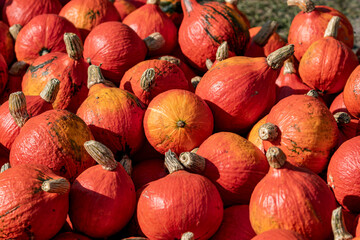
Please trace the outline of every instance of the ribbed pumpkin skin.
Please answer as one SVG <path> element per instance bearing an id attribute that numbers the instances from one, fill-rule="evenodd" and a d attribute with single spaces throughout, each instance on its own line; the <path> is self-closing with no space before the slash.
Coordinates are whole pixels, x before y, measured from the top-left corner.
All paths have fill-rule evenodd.
<path id="1" fill-rule="evenodd" d="M 0 95 L 2 94 L 5 88 L 8 81 L 8 67 L 4 58 L 1 53 L 0 56 Z"/>
<path id="2" fill-rule="evenodd" d="M 10 162 L 11 166 L 29 163 L 35 163 L 42 164 L 49 167 L 55 173 L 66 178 L 71 182 L 83 171 L 89 167 L 95 164 L 94 160 L 89 156 L 83 146 L 84 142 L 89 140 L 93 140 L 93 136 L 84 121 L 72 113 L 65 110 L 50 110 L 28 120 L 22 128 L 20 133 L 14 142 L 10 154 Z"/>
<path id="3" fill-rule="evenodd" d="M 249 218 L 249 205 L 235 205 L 225 209 L 224 212 L 223 220 L 218 230 L 211 238 L 211 240 L 221 240 L 225 239 L 242 240 L 249 240 L 253 238 L 256 234 L 252 228 Z"/>
<path id="4" fill-rule="evenodd" d="M 120 17 L 121 22 L 128 14 L 129 14 L 135 10 L 136 10 L 136 8 L 130 1 L 124 0 L 115 0 L 113 4 L 117 11 Z"/>
<path id="5" fill-rule="evenodd" d="M 324 181 L 317 175 L 306 169 L 296 167 L 287 162 L 281 169 L 275 169 L 271 167 L 268 173 L 259 183 L 255 188 L 251 198 L 249 207 L 250 211 L 250 221 L 254 231 L 258 234 L 274 229 L 284 229 L 293 231 L 303 235 L 305 239 L 327 239 L 331 233 L 331 216 L 332 212 L 337 206 L 334 195 Z"/>
<path id="6" fill-rule="evenodd" d="M 252 240 L 303 240 L 303 238 L 299 235 L 292 231 L 281 229 L 273 229 L 275 230 L 270 230 L 258 235 L 251 239 Z"/>
<path id="7" fill-rule="evenodd" d="M 0 174 L 0 194 L 1 198 L 0 211 L 1 217 L 0 226 L 1 230 L 0 235 L 0 239 L 17 239 L 21 240 L 30 239 L 37 239 L 42 240 L 51 239 L 61 228 L 65 221 L 69 205 L 68 196 L 68 192 L 64 194 L 52 193 L 45 192 L 41 188 L 43 182 L 52 179 L 59 179 L 60 177 L 56 175 L 46 167 L 42 165 L 28 164 L 19 166 L 11 166 L 11 168 Z"/>
<path id="8" fill-rule="evenodd" d="M 144 128 L 146 137 L 150 144 L 159 152 L 163 154 L 170 149 L 177 154 L 187 151 L 190 151 L 201 144 L 206 138 L 210 136 L 213 130 L 213 117 L 210 109 L 202 99 L 193 93 L 188 91 L 175 89 L 164 92 L 153 99 L 150 103 L 145 113 L 144 120 Z M 186 125 L 183 127 L 178 127 L 177 123 L 182 120 Z"/>
<path id="9" fill-rule="evenodd" d="M 275 100 L 275 81 L 278 75 L 278 71 L 272 69 L 267 63 L 265 58 L 234 57 L 221 61 L 212 68 L 204 75 L 196 89 L 195 93 L 207 102 L 214 115 L 215 125 L 216 131 L 221 131 L 244 132 L 248 131 L 252 126 L 264 112 L 268 104 L 272 103 L 271 99 Z"/>
<path id="10" fill-rule="evenodd" d="M 127 25 L 131 28 L 138 34 L 141 39 L 144 39 L 154 32 L 158 32 L 164 37 L 165 43 L 163 47 L 156 51 L 152 52 L 152 55 L 156 55 L 169 54 L 173 50 L 177 43 L 177 29 L 175 25 L 172 21 L 160 8 L 157 4 L 145 4 L 145 5 L 137 9 L 129 14 L 122 22 Z M 143 20 L 146 19 L 146 21 Z"/>
<path id="11" fill-rule="evenodd" d="M 66 233 L 62 233 L 58 235 L 54 238 L 52 239 L 55 240 L 89 240 L 91 239 L 87 237 L 76 233 L 70 232 L 64 232 Z"/>
<path id="12" fill-rule="evenodd" d="M 53 104 L 54 109 L 66 109 L 75 113 L 81 104 L 86 98 L 88 93 L 87 82 L 87 69 L 89 65 L 82 59 L 76 61 L 68 56 L 66 53 L 57 52 L 47 54 L 36 59 L 28 69 L 23 78 L 22 85 L 22 90 L 25 95 L 39 95 L 40 93 L 47 83 L 50 78 L 57 78 L 60 82 L 60 88 L 54 103 Z"/>
<path id="13" fill-rule="evenodd" d="M 13 60 L 15 56 L 14 49 L 14 41 L 11 36 L 9 31 L 9 27 L 7 24 L 2 21 L 0 21 L 0 54 L 2 54 L 8 66 L 9 65 L 10 65 Z"/>
<path id="14" fill-rule="evenodd" d="M 154 181 L 166 176 L 167 174 L 166 169 L 165 171 L 164 160 L 162 159 L 159 158 L 155 159 L 150 159 L 142 161 L 134 166 L 133 165 L 133 170 L 131 176 L 132 179 L 134 183 L 135 187 L 136 190 L 149 183 L 150 182 Z"/>
<path id="15" fill-rule="evenodd" d="M 300 76 L 303 82 L 313 89 L 329 94 L 336 93 L 342 91 L 349 77 L 353 71 L 359 64 L 356 56 L 348 46 L 332 37 L 326 37 L 319 40 L 310 45 L 310 46 L 304 54 L 300 62 L 299 71 Z"/>
<path id="16" fill-rule="evenodd" d="M 116 88 L 104 88 L 95 92 L 88 97 L 79 108 L 77 112 L 77 115 L 84 120 L 91 130 L 96 140 L 104 144 L 113 151 L 114 154 L 132 154 L 140 148 L 144 139 L 144 134 L 142 126 L 142 122 L 145 112 L 145 108 L 135 96 L 127 91 Z"/>
<path id="17" fill-rule="evenodd" d="M 294 56 L 300 61 L 303 55 L 313 42 L 323 38 L 325 31 L 327 27 L 328 23 L 333 16 L 339 16 L 341 20 L 337 39 L 345 43 L 349 48 L 353 48 L 354 37 L 352 25 L 345 15 L 333 8 L 326 6 L 316 6 L 315 10 L 309 13 L 306 13 L 302 11 L 297 14 L 294 18 L 292 22 L 289 30 L 288 39 L 288 44 L 294 44 L 295 48 Z"/>
<path id="18" fill-rule="evenodd" d="M 93 29 L 86 39 L 84 45 L 84 58 L 92 62 L 91 64 L 99 66 L 101 63 L 101 69 L 104 76 L 118 85 L 122 77 L 127 70 L 139 62 L 145 59 L 147 52 L 147 48 L 144 42 L 131 28 L 126 25 L 119 22 L 114 22 L 113 21 L 100 24 Z"/>
<path id="19" fill-rule="evenodd" d="M 150 182 L 143 190 L 139 198 L 137 208 L 137 216 L 141 230 L 150 239 L 164 240 L 169 239 L 179 239 L 183 233 L 189 231 L 193 233 L 195 239 L 203 240 L 208 239 L 213 235 L 220 226 L 223 216 L 223 205 L 219 194 L 215 186 L 206 177 L 180 170 L 156 181 Z"/>
<path id="20" fill-rule="evenodd" d="M 63 7 L 58 15 L 64 17 L 74 24 L 75 27 L 79 29 L 83 40 L 86 37 L 93 28 L 103 22 L 110 21 L 119 21 L 120 17 L 115 7 L 110 1 L 106 0 L 72 0 Z"/>
<path id="21" fill-rule="evenodd" d="M 181 3 L 184 14 L 184 18 L 179 29 L 179 37 L 178 41 L 182 51 L 193 67 L 194 67 L 203 72 L 207 71 L 205 63 L 207 58 L 214 61 L 217 49 L 223 41 L 227 41 L 230 51 L 234 52 L 238 55 L 242 55 L 249 40 L 249 33 L 245 22 L 233 9 L 229 8 L 224 4 L 217 2 L 209 2 L 202 4 L 197 3 L 195 0 L 183 0 Z"/>
<path id="22" fill-rule="evenodd" d="M 255 124 L 248 134 L 247 139 L 249 141 L 259 148 L 264 154 L 265 152 L 263 144 L 263 140 L 259 137 L 259 129 L 261 126 L 262 125 L 266 123 L 267 115 L 266 115 Z"/>
<path id="23" fill-rule="evenodd" d="M 205 140 L 200 146 L 196 153 L 206 159 L 206 166 L 204 171 L 202 174 L 213 182 L 217 188 L 223 200 L 224 205 L 243 204 L 249 204 L 251 194 L 256 185 L 266 174 L 268 172 L 269 166 L 264 154 L 254 145 L 241 136 L 234 133 L 226 132 L 220 132 L 214 134 Z"/>
<path id="24" fill-rule="evenodd" d="M 121 165 L 118 165 L 116 169 L 112 171 L 106 170 L 100 165 L 96 165 L 87 169 L 83 173 L 78 176 L 72 185 L 70 193 L 70 204 L 69 215 L 72 223 L 75 229 L 93 238 L 102 238 L 111 236 L 122 229 L 130 219 L 134 212 L 136 203 L 135 187 L 130 177 Z"/>
<path id="25" fill-rule="evenodd" d="M 279 129 L 279 133 L 278 138 L 271 142 L 267 141 L 263 141 L 266 152 L 270 146 L 277 146 L 285 153 L 289 162 L 300 167 L 304 167 L 309 169 L 316 173 L 320 173 L 324 169 L 327 164 L 331 149 L 336 146 L 338 135 L 338 130 L 337 125 L 333 116 L 326 106 L 316 98 L 304 95 L 292 95 L 282 100 L 273 107 L 268 116 L 266 121 L 275 124 Z"/>
<path id="26" fill-rule="evenodd" d="M 21 30 L 18 35 L 17 39 L 15 43 L 15 50 L 16 56 L 18 61 L 23 61 L 27 63 L 32 64 L 34 60 L 41 56 L 42 50 L 46 49 L 50 52 L 66 52 L 65 44 L 63 39 L 64 33 L 74 33 L 80 37 L 80 33 L 72 23 L 66 19 L 57 15 L 53 14 L 44 14 L 39 16 L 35 17 L 25 26 Z"/>
<path id="27" fill-rule="evenodd" d="M 123 77 L 120 83 L 120 88 L 128 91 L 132 93 L 139 98 L 139 99 L 143 104 L 148 105 L 152 99 L 161 93 L 173 89 L 177 89 L 190 90 L 189 87 L 188 81 L 180 68 L 174 64 L 164 60 L 160 60 L 154 59 L 140 62 L 126 72 Z M 152 88 L 148 92 L 141 88 L 140 80 L 142 75 L 145 70 L 150 68 L 154 68 L 155 72 L 155 82 Z"/>
<path id="28" fill-rule="evenodd" d="M 328 185 L 332 188 L 336 198 L 339 203 L 346 209 L 352 212 L 356 213 L 360 213 L 359 201 L 360 197 L 359 172 L 360 158 L 359 159 L 360 147 L 360 137 L 357 136 L 343 143 L 337 150 L 332 157 L 329 164 L 328 169 Z"/>
<path id="29" fill-rule="evenodd" d="M 44 14 L 57 14 L 61 11 L 62 6 L 58 0 L 30 0 L 26 1 L 22 0 L 6 0 L 4 7 L 2 10 L 2 18 L 4 22 L 11 26 L 15 24 L 19 24 L 24 27 L 31 19 L 39 15 Z"/>
<path id="30" fill-rule="evenodd" d="M 359 89 L 360 81 L 360 66 L 359 66 L 355 68 L 355 69 L 351 74 L 345 85 L 343 93 L 344 95 L 344 102 L 346 106 L 346 107 L 351 115 L 359 119 L 360 115 L 360 112 L 359 101 L 358 101 L 360 93 Z"/>

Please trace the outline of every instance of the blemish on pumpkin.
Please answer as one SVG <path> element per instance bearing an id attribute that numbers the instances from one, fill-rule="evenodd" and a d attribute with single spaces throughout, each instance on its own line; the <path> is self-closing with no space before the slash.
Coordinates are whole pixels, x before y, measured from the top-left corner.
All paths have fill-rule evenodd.
<path id="1" fill-rule="evenodd" d="M 15 211 L 16 210 L 21 206 L 19 205 L 5 212 L 4 214 L 0 215 L 0 219 L 1 218 Z"/>
<path id="2" fill-rule="evenodd" d="M 146 109 L 144 105 L 141 103 L 139 99 L 130 93 L 126 91 L 124 92 L 126 92 L 126 96 L 127 98 L 132 100 L 132 101 L 136 103 L 137 106 L 143 109 Z"/>
<path id="3" fill-rule="evenodd" d="M 260 92 L 256 91 L 249 97 L 252 97 L 258 95 L 258 93 Z"/>
<path id="4" fill-rule="evenodd" d="M 36 66 L 34 66 L 30 65 L 28 69 L 28 72 L 29 70 L 32 74 L 33 73 L 42 68 L 48 64 L 52 63 L 53 61 L 57 59 L 57 56 L 54 56 L 53 58 L 46 61 Z"/>
<path id="5" fill-rule="evenodd" d="M 298 144 L 292 140 L 290 140 L 291 143 L 293 148 L 291 149 L 287 147 L 288 150 L 297 154 L 300 154 L 300 151 L 302 152 L 302 153 L 306 152 L 310 152 L 312 151 L 306 148 L 302 148 L 296 145 Z M 298 150 L 300 150 L 299 152 Z"/>
<path id="6" fill-rule="evenodd" d="M 296 124 L 289 126 L 292 127 L 295 129 L 299 132 L 301 132 L 301 131 L 298 125 L 295 123 Z"/>

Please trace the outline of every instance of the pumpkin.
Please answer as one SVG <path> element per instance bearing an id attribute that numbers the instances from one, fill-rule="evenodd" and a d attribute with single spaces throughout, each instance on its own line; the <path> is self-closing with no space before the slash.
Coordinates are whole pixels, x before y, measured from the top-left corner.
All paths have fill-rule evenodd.
<path id="1" fill-rule="evenodd" d="M 284 153 L 280 148 L 272 147 L 267 150 L 266 156 L 270 166 L 269 172 L 258 184 L 255 188 L 252 194 L 249 207 L 250 215 L 250 221 L 254 231 L 258 234 L 274 229 L 283 229 L 293 231 L 301 235 L 306 239 L 327 239 L 331 234 L 331 213 L 336 207 L 336 202 L 333 194 L 325 182 L 319 176 L 304 168 L 297 167 L 288 162 Z"/>
<path id="2" fill-rule="evenodd" d="M 91 239 L 83 235 L 77 233 L 69 232 L 64 232 L 66 233 L 62 233 L 58 235 L 54 238 L 52 239 L 55 240 L 89 240 Z"/>
<path id="3" fill-rule="evenodd" d="M 253 238 L 256 234 L 252 228 L 249 218 L 249 205 L 236 205 L 229 207 L 224 210 L 223 220 L 218 230 L 211 238 L 213 240 L 231 239 L 236 240 L 249 240 Z"/>
<path id="4" fill-rule="evenodd" d="M 58 15 L 65 18 L 74 24 L 81 34 L 82 39 L 85 39 L 86 37 L 93 28 L 103 22 L 110 21 L 117 21 L 121 19 L 116 9 L 113 4 L 108 0 L 72 0 L 63 7 Z"/>
<path id="5" fill-rule="evenodd" d="M 21 26 L 25 26 L 31 20 L 35 17 L 39 15 L 46 14 L 57 14 L 61 11 L 62 6 L 58 0 L 30 0 L 26 1 L 22 0 L 6 0 L 3 8 L 2 8 L 2 18 L 9 26 L 13 26 L 15 24 L 20 24 Z"/>
<path id="6" fill-rule="evenodd" d="M 66 110 L 49 110 L 28 120 L 13 143 L 10 153 L 10 164 L 13 166 L 29 163 L 35 163 L 42 164 L 49 167 L 55 173 L 66 178 L 71 182 L 83 171 L 94 164 L 94 160 L 87 154 L 83 146 L 84 142 L 93 139 L 93 135 L 84 121 L 74 114 Z"/>
<path id="7" fill-rule="evenodd" d="M 166 176 L 167 174 L 164 164 L 164 160 L 160 158 L 156 158 L 154 159 L 150 159 L 144 160 L 140 162 L 133 167 L 132 175 L 131 176 L 135 186 L 135 189 L 139 189 L 150 182 L 157 180 Z"/>
<path id="8" fill-rule="evenodd" d="M 153 98 L 162 93 L 168 90 L 175 89 L 180 89 L 189 90 L 189 83 L 181 69 L 177 65 L 165 60 L 159 60 L 155 59 L 141 62 L 136 65 L 127 71 L 124 75 L 120 83 L 120 88 L 128 91 L 134 94 L 144 105 L 148 105 Z"/>
<path id="9" fill-rule="evenodd" d="M 84 60 L 82 56 L 83 48 L 81 41 L 77 35 L 72 33 L 65 33 L 63 37 L 67 48 L 67 53 L 57 52 L 47 54 L 38 58 L 31 64 L 23 78 L 22 83 L 22 90 L 25 95 L 39 95 L 40 91 L 46 84 L 49 78 L 57 78 L 61 81 L 59 92 L 53 104 L 54 109 L 66 109 L 74 113 L 87 96 L 88 92 L 86 85 L 87 78 L 86 75 L 88 65 Z"/>
<path id="10" fill-rule="evenodd" d="M 227 41 L 229 45 L 229 50 L 233 52 L 237 55 L 242 55 L 249 40 L 249 33 L 244 19 L 234 10 L 219 2 L 208 2 L 201 4 L 194 0 L 183 0 L 181 3 L 184 14 L 184 18 L 179 29 L 179 37 L 178 39 L 181 50 L 192 66 L 203 72 L 207 70 L 205 63 L 207 58 L 214 62 L 216 52 L 219 46 L 222 42 Z"/>
<path id="11" fill-rule="evenodd" d="M 303 240 L 303 237 L 300 235 L 292 231 L 281 229 L 274 229 L 262 233 L 251 239 L 254 240 Z"/>
<path id="12" fill-rule="evenodd" d="M 266 115 L 257 122 L 252 128 L 249 132 L 247 136 L 247 140 L 254 144 L 256 146 L 264 153 L 265 153 L 265 150 L 263 145 L 263 141 L 259 136 L 258 131 L 259 133 L 259 128 L 264 124 L 266 123 L 267 115 Z"/>
<path id="13" fill-rule="evenodd" d="M 302 10 L 294 18 L 291 23 L 288 35 L 288 43 L 294 44 L 295 48 L 295 53 L 294 55 L 299 62 L 302 57 L 311 44 L 319 39 L 323 38 L 325 31 L 327 27 L 328 23 L 333 16 L 337 16 L 341 18 L 340 26 L 337 38 L 346 44 L 349 48 L 353 48 L 354 37 L 353 28 L 349 20 L 342 13 L 335 9 L 327 6 L 315 6 L 312 0 L 287 0 L 288 6 L 297 6 Z"/>
<path id="14" fill-rule="evenodd" d="M 35 17 L 26 25 L 22 28 L 18 35 L 16 39 L 15 46 L 15 50 L 16 56 L 18 61 L 23 61 L 31 65 L 39 56 L 42 56 L 51 52 L 66 52 L 66 48 L 65 43 L 63 39 L 64 34 L 69 32 L 74 33 L 80 37 L 80 34 L 76 28 L 71 22 L 64 18 L 54 14 L 45 14 Z"/>
<path id="15" fill-rule="evenodd" d="M 357 90 L 360 83 L 360 66 L 357 66 L 353 72 L 352 72 L 347 81 L 343 91 L 344 97 L 343 95 L 345 105 L 351 115 L 356 118 L 359 119 L 360 115 L 360 110 L 357 98 L 358 100 L 359 91 Z"/>
<path id="16" fill-rule="evenodd" d="M 12 63 L 12 62 L 15 56 L 14 51 L 14 41 L 9 31 L 9 26 L 5 23 L 2 21 L 0 21 L 0 54 L 2 54 L 8 66 L 9 65 Z"/>
<path id="17" fill-rule="evenodd" d="M 160 48 L 150 54 L 153 55 L 157 55 L 168 54 L 172 52 L 177 43 L 177 29 L 175 25 L 169 17 L 160 9 L 159 4 L 160 0 L 148 0 L 146 4 L 140 7 L 134 11 L 124 18 L 123 23 L 127 25 L 135 31 L 141 39 L 144 39 L 154 32 L 159 32 L 163 37 L 165 41 L 164 45 Z M 146 18 L 146 21 L 142 20 Z"/>
<path id="18" fill-rule="evenodd" d="M 349 240 L 351 239 L 356 240 L 360 239 L 360 237 L 353 238 L 353 236 L 347 230 L 344 219 L 344 216 L 341 205 L 340 207 L 337 208 L 333 210 L 332 215 L 331 221 L 333 233 L 334 235 L 334 239 L 339 240 L 344 239 L 344 240 L 348 239 Z"/>
<path id="19" fill-rule="evenodd" d="M 0 233 L 0 238 L 5 239 L 51 239 L 61 228 L 65 221 L 69 205 L 69 195 L 70 183 L 64 178 L 57 176 L 48 168 L 42 165 L 30 164 L 13 166 L 0 174 L 0 196 L 1 194 L 0 209 L 1 218 L 0 227 L 2 230 Z"/>
<path id="20" fill-rule="evenodd" d="M 312 88 L 323 93 L 330 94 L 342 91 L 345 85 L 347 80 L 352 72 L 359 64 L 356 56 L 346 44 L 336 39 L 337 31 L 340 21 L 340 17 L 334 16 L 329 23 L 328 27 L 323 38 L 311 44 L 304 54 L 300 62 L 299 71 L 300 76 L 303 82 Z"/>
<path id="21" fill-rule="evenodd" d="M 163 43 L 163 38 L 158 39 L 158 35 L 149 37 L 143 40 L 137 35 L 135 31 L 123 23 L 110 21 L 100 24 L 93 29 L 86 39 L 84 45 L 84 58 L 93 65 L 101 65 L 101 69 L 105 77 L 115 83 L 118 84 L 126 71 L 136 64 L 144 60 L 148 52 L 159 48 Z"/>
<path id="22" fill-rule="evenodd" d="M 181 0 L 160 0 L 159 6 L 162 11 L 172 20 L 177 28 L 180 26 L 183 19 L 183 12 L 181 6 Z"/>
<path id="23" fill-rule="evenodd" d="M 216 188 L 210 180 L 200 175 L 185 171 L 174 153 L 169 150 L 165 156 L 165 164 L 171 174 L 150 183 L 144 187 L 139 198 L 137 208 L 137 216 L 140 227 L 143 233 L 150 239 L 179 239 L 183 233 L 189 231 L 194 234 L 194 239 L 204 240 L 210 238 L 220 226 L 223 216 L 223 204 Z"/>
<path id="24" fill-rule="evenodd" d="M 70 196 L 70 204 L 69 215 L 72 223 L 75 229 L 93 238 L 103 238 L 111 236 L 122 229 L 130 219 L 134 212 L 136 202 L 136 198 L 134 185 L 130 177 L 121 165 L 117 163 L 110 149 L 98 142 L 94 141 L 88 141 L 83 144 L 86 150 L 99 164 L 95 166 L 88 168 L 77 177 L 71 187 Z"/>
<path id="25" fill-rule="evenodd" d="M 245 14 L 246 13 L 244 13 L 238 9 L 237 5 L 238 5 L 239 0 L 225 0 L 225 2 L 226 6 L 236 11 L 241 17 L 244 21 L 248 29 L 250 29 L 250 22 Z"/>
<path id="26" fill-rule="evenodd" d="M 210 136 L 213 130 L 213 117 L 210 109 L 204 101 L 200 97 L 189 91 L 177 89 L 173 89 L 160 94 L 151 101 L 146 110 L 143 123 L 146 137 L 150 144 L 159 152 L 163 154 L 169 149 L 172 149 L 176 154 L 180 154 L 181 152 L 190 151 L 201 144 L 206 138 Z"/>
<path id="27" fill-rule="evenodd" d="M 293 54 L 293 46 L 289 45 L 282 48 L 269 55 L 267 58 L 252 58 L 240 56 L 230 58 L 222 61 L 208 71 L 202 78 L 196 89 L 195 93 L 207 102 L 214 115 L 215 125 L 215 131 L 230 131 L 244 133 L 248 131 L 268 108 L 272 106 L 275 100 L 275 81 L 278 75 L 278 70 L 282 65 L 285 60 Z"/>
<path id="28" fill-rule="evenodd" d="M 136 9 L 135 5 L 133 5 L 130 1 L 126 0 L 111 0 L 109 1 L 113 2 L 114 6 L 116 9 L 120 17 L 121 22 L 125 17 Z"/>
<path id="29" fill-rule="evenodd" d="M 8 67 L 4 58 L 0 52 L 0 97 L 5 89 L 6 85 L 8 81 Z"/>

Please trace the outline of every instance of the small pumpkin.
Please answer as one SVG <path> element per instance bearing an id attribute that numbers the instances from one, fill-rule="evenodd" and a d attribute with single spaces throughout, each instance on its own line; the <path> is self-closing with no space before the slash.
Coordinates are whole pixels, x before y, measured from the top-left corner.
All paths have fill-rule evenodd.
<path id="1" fill-rule="evenodd" d="M 132 175 L 131 176 L 135 186 L 135 190 L 139 189 L 144 186 L 150 182 L 154 181 L 166 176 L 167 174 L 166 169 L 164 165 L 164 160 L 160 158 L 156 158 L 154 159 L 150 159 L 144 160 L 140 162 L 133 167 Z"/>
<path id="2" fill-rule="evenodd" d="M 2 21 L 0 21 L 0 54 L 2 54 L 8 66 L 11 64 L 15 56 L 14 49 L 14 41 L 10 33 L 8 25 Z"/>

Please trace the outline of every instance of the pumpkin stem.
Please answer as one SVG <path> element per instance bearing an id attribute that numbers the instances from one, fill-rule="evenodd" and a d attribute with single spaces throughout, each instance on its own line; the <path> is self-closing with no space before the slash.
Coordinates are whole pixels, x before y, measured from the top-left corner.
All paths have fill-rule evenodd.
<path id="1" fill-rule="evenodd" d="M 350 123 L 351 119 L 350 115 L 348 113 L 344 112 L 338 112 L 333 115 L 338 125 L 339 124 L 346 124 Z"/>
<path id="2" fill-rule="evenodd" d="M 28 64 L 26 62 L 22 61 L 18 61 L 14 63 L 13 63 L 9 70 L 9 74 L 13 76 L 19 76 L 23 74 L 27 69 L 28 68 Z"/>
<path id="3" fill-rule="evenodd" d="M 309 13 L 315 10 L 315 4 L 311 1 L 313 0 L 287 0 L 287 5 L 290 6 L 297 6 L 304 12 Z"/>
<path id="4" fill-rule="evenodd" d="M 156 33 L 153 33 L 146 38 L 144 40 L 145 43 L 148 48 L 148 49 L 150 53 L 160 49 L 161 48 L 165 45 L 165 40 L 163 36 L 158 32 L 154 32 Z"/>
<path id="5" fill-rule="evenodd" d="M 195 90 L 197 86 L 200 82 L 201 78 L 200 76 L 196 76 L 192 78 L 191 81 L 192 86 L 193 84 L 193 86 Z"/>
<path id="6" fill-rule="evenodd" d="M 123 166 L 128 175 L 131 176 L 133 168 L 132 167 L 132 160 L 126 155 L 124 155 L 122 159 L 121 159 L 119 163 Z"/>
<path id="7" fill-rule="evenodd" d="M 41 90 L 40 96 L 43 100 L 49 103 L 53 103 L 55 100 L 59 90 L 60 86 L 60 82 L 58 79 L 54 78 L 48 81 L 48 82 L 42 91 Z"/>
<path id="8" fill-rule="evenodd" d="M 292 56 L 294 52 L 294 45 L 292 44 L 285 46 L 269 54 L 267 58 L 267 62 L 270 67 L 276 70 L 277 69 L 281 68 L 285 60 Z"/>
<path id="9" fill-rule="evenodd" d="M 10 163 L 6 163 L 3 165 L 2 166 L 0 170 L 0 173 L 2 173 L 10 168 L 11 168 Z"/>
<path id="10" fill-rule="evenodd" d="M 266 157 L 270 166 L 277 169 L 283 167 L 286 162 L 286 156 L 282 150 L 280 148 L 276 147 L 270 147 L 267 151 L 266 153 Z"/>
<path id="11" fill-rule="evenodd" d="M 333 16 L 330 20 L 325 31 L 324 37 L 331 37 L 336 38 L 338 34 L 338 30 L 340 25 L 340 17 L 336 16 Z"/>
<path id="12" fill-rule="evenodd" d="M 70 190 L 70 184 L 68 180 L 64 178 L 60 178 L 58 179 L 53 179 L 45 181 L 42 184 L 41 189 L 46 192 L 51 193 L 65 194 L 66 193 Z"/>
<path id="13" fill-rule="evenodd" d="M 194 1 L 189 0 L 184 0 L 183 2 L 185 7 L 186 13 L 187 13 L 189 14 L 192 10 L 193 12 L 193 6 L 192 6 L 194 3 Z"/>
<path id="14" fill-rule="evenodd" d="M 195 147 L 192 151 L 191 149 L 191 153 L 197 153 L 198 149 L 199 150 L 198 146 L 196 149 Z"/>
<path id="15" fill-rule="evenodd" d="M 239 1 L 237 0 L 225 0 L 225 2 L 230 4 L 234 5 L 238 6 L 237 5 Z"/>
<path id="16" fill-rule="evenodd" d="M 15 42 L 19 33 L 22 28 L 23 27 L 19 24 L 16 24 L 12 25 L 9 29 L 10 34 L 14 40 Z"/>
<path id="17" fill-rule="evenodd" d="M 347 231 L 346 226 L 344 222 L 344 219 L 342 211 L 342 207 L 341 206 L 333 210 L 331 220 L 331 224 L 334 236 L 334 240 L 348 240 L 353 239 L 353 236 Z"/>
<path id="18" fill-rule="evenodd" d="M 144 91 L 148 92 L 154 87 L 155 79 L 155 74 L 156 76 L 155 69 L 153 68 L 149 68 L 144 71 L 140 79 L 140 86 Z"/>
<path id="19" fill-rule="evenodd" d="M 181 64 L 181 60 L 175 57 L 171 56 L 164 56 L 157 58 L 160 60 L 164 60 L 174 64 L 178 66 L 178 68 Z"/>
<path id="20" fill-rule="evenodd" d="M 184 152 L 179 155 L 179 160 L 184 167 L 188 170 L 192 172 L 200 174 L 201 173 L 205 170 L 205 158 L 195 153 L 191 152 Z"/>
<path id="21" fill-rule="evenodd" d="M 64 40 L 66 48 L 67 53 L 70 58 L 76 61 L 81 59 L 83 56 L 83 47 L 82 43 L 80 39 L 76 34 L 72 33 L 65 33 L 64 36 Z"/>
<path id="22" fill-rule="evenodd" d="M 113 155 L 112 151 L 103 144 L 94 140 L 89 140 L 91 141 L 86 141 L 84 144 L 85 149 L 92 158 L 106 170 L 111 171 L 116 169 L 118 164 Z"/>
<path id="23" fill-rule="evenodd" d="M 295 67 L 290 57 L 289 59 L 287 59 L 284 63 L 284 69 L 283 73 L 284 75 L 288 74 L 292 74 L 296 73 Z"/>
<path id="24" fill-rule="evenodd" d="M 169 149 L 165 154 L 165 165 L 171 175 L 171 173 L 181 170 L 184 170 L 184 168 L 178 159 L 177 155 Z"/>
<path id="25" fill-rule="evenodd" d="M 24 93 L 20 91 L 10 94 L 9 99 L 9 111 L 11 115 L 16 123 L 20 128 L 24 125 L 29 118 L 29 113 L 28 115 L 27 108 L 26 99 Z"/>
<path id="26" fill-rule="evenodd" d="M 146 4 L 150 4 L 159 5 L 160 1 L 161 0 L 147 0 L 146 3 Z"/>
<path id="27" fill-rule="evenodd" d="M 213 65 L 213 61 L 212 63 L 211 59 L 206 59 L 206 60 L 205 64 L 207 69 L 210 70 Z"/>
<path id="28" fill-rule="evenodd" d="M 311 91 L 310 89 L 306 95 L 309 96 L 316 98 L 319 98 L 319 94 L 316 90 L 312 89 Z"/>
<path id="29" fill-rule="evenodd" d="M 194 239 L 194 234 L 191 232 L 185 232 L 187 233 L 183 233 L 181 237 L 181 240 L 194 240 L 195 238 Z"/>
<path id="30" fill-rule="evenodd" d="M 276 30 L 278 26 L 278 23 L 275 21 L 268 20 L 261 28 L 259 32 L 253 37 L 253 40 L 257 45 L 262 46 L 266 45 L 266 44 L 271 36 Z"/>
<path id="31" fill-rule="evenodd" d="M 39 53 L 40 56 L 43 56 L 49 53 L 50 53 L 49 49 L 45 48 L 42 48 Z"/>
<path id="32" fill-rule="evenodd" d="M 218 61 L 222 61 L 228 58 L 229 54 L 229 49 L 227 41 L 224 41 L 218 48 L 216 54 L 216 60 Z"/>
<path id="33" fill-rule="evenodd" d="M 274 141 L 278 136 L 278 128 L 275 124 L 269 123 L 265 123 L 259 128 L 258 132 L 260 139 L 264 140 L 265 141 Z"/>
<path id="34" fill-rule="evenodd" d="M 177 122 L 177 127 L 182 128 L 184 128 L 186 124 L 184 121 L 180 120 Z"/>

